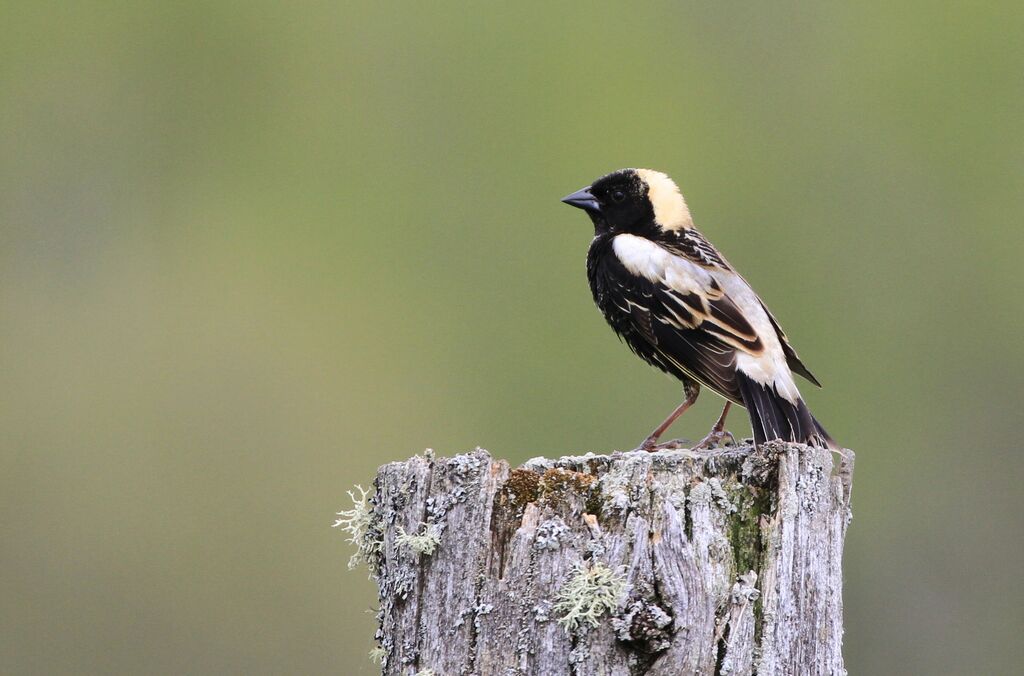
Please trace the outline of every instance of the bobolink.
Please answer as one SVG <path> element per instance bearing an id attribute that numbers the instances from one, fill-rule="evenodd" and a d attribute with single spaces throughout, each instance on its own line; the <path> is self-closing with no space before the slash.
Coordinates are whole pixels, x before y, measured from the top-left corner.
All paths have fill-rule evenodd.
<path id="1" fill-rule="evenodd" d="M 820 383 L 802 363 L 778 323 L 751 287 L 695 227 L 689 210 L 676 184 L 664 173 L 644 169 L 623 169 L 605 176 L 561 201 L 588 212 L 596 232 L 588 251 L 587 272 L 594 300 L 609 324 L 641 359 L 682 381 L 685 399 L 640 445 L 647 451 L 659 448 L 658 439 L 679 416 L 696 401 L 701 384 L 727 399 L 724 409 L 711 431 L 695 448 L 708 447 L 722 441 L 726 416 L 733 402 L 748 409 L 756 446 L 774 438 L 830 448 L 839 448 L 809 411 L 794 382 L 793 371 L 820 387 Z"/>

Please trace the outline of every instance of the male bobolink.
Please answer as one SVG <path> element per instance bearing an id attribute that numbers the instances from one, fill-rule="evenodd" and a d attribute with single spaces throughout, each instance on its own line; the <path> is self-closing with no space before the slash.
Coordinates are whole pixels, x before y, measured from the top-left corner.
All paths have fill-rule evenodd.
<path id="1" fill-rule="evenodd" d="M 655 451 L 659 437 L 697 398 L 702 384 L 727 400 L 721 415 L 709 434 L 695 448 L 715 445 L 723 439 L 725 419 L 732 402 L 747 408 L 756 445 L 776 438 L 822 447 L 839 448 L 804 404 L 793 378 L 794 371 L 820 387 L 820 383 L 802 363 L 777 322 L 751 287 L 693 225 L 691 214 L 676 184 L 664 173 L 644 169 L 623 169 L 605 176 L 561 201 L 587 211 L 595 227 L 595 236 L 588 250 L 587 270 L 594 301 L 616 333 L 646 362 L 678 378 L 683 384 L 685 399 L 642 443 L 641 448 Z"/>

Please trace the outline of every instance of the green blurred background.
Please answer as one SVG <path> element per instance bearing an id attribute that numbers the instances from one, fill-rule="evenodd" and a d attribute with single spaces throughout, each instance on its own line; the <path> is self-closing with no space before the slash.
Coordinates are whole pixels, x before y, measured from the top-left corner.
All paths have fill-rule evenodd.
<path id="1" fill-rule="evenodd" d="M 1021 396 L 1024 391 L 1024 299 L 1019 271 L 1024 245 L 1024 10 L 1021 3 L 841 2 L 586 4 L 274 3 L 248 2 L 2 3 L 0 11 L 0 557 L 0 672 L 7 674 L 370 674 L 375 591 L 363 572 L 345 570 L 350 548 L 329 526 L 352 484 L 371 482 L 376 466 L 430 448 L 449 455 L 480 445 L 515 463 L 536 455 L 631 447 L 679 401 L 679 386 L 639 363 L 614 337 L 592 305 L 583 269 L 590 222 L 558 199 L 607 171 L 624 166 L 658 167 L 681 183 L 699 225 L 763 295 L 826 390 L 805 389 L 812 408 L 837 438 L 858 452 L 853 521 L 846 548 L 846 653 L 852 674 L 1020 674 L 1023 646 Z M 675 431 L 693 438 L 707 431 L 719 403 L 708 394 Z M 745 416 L 735 415 L 732 430 L 747 435 Z"/>

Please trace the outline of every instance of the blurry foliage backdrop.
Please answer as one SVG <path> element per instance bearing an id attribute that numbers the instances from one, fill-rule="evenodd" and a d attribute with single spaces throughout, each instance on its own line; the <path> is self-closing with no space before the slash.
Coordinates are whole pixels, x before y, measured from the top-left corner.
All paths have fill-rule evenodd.
<path id="1" fill-rule="evenodd" d="M 708 3 L 277 3 L 247 2 L 1 3 L 0 19 L 0 671 L 6 674 L 119 673 L 370 673 L 375 591 L 362 572 L 345 571 L 350 549 L 329 525 L 351 484 L 371 482 L 376 466 L 432 447 L 447 455 L 481 445 L 514 463 L 539 455 L 631 447 L 679 401 L 679 386 L 643 365 L 616 340 L 591 304 L 583 267 L 592 226 L 558 199 L 607 171 L 628 165 L 661 168 L 680 182 L 701 228 L 760 291 L 826 389 L 804 388 L 812 408 L 835 436 L 858 452 L 853 521 L 846 547 L 846 652 L 852 674 L 990 674 L 1015 672 L 1023 661 L 1021 396 L 1024 389 L 1024 304 L 1021 280 L 1024 149 L 1024 11 L 1020 2 Z M 719 403 L 709 393 L 674 432 L 695 438 L 707 431 Z M 744 415 L 735 414 L 732 429 L 749 434 Z"/>

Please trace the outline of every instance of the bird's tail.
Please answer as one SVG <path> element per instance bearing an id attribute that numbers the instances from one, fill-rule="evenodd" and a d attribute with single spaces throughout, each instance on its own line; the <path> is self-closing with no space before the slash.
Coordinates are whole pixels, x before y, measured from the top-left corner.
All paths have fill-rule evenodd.
<path id="1" fill-rule="evenodd" d="M 773 385 L 766 386 L 756 382 L 741 372 L 737 372 L 740 390 L 744 404 L 749 414 L 755 442 L 757 446 L 769 440 L 780 439 L 839 451 L 840 447 L 813 416 L 802 399 L 798 398 L 795 405 L 777 393 Z"/>

